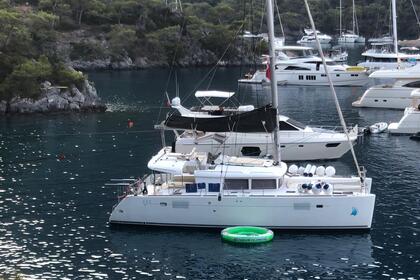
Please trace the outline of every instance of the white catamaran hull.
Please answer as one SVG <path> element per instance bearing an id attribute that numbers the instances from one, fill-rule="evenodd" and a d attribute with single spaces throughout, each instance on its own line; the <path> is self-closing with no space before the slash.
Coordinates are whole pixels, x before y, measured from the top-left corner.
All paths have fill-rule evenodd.
<path id="1" fill-rule="evenodd" d="M 405 87 L 391 87 L 384 85 L 379 85 L 370 88 L 366 90 L 362 97 L 358 100 L 351 104 L 355 107 L 366 107 L 381 108 L 400 109 L 404 109 L 409 106 L 413 104 L 413 98 L 411 97 L 411 93 L 413 90 L 413 88 Z"/>
<path id="2" fill-rule="evenodd" d="M 321 86 L 328 86 L 329 84 L 326 74 L 322 74 L 321 72 L 312 72 L 308 73 L 308 71 L 289 71 L 285 72 L 276 72 L 276 75 L 279 85 L 298 85 Z M 347 71 L 345 72 L 341 72 L 331 73 L 331 77 L 333 82 L 335 86 L 364 86 L 368 81 L 368 77 L 365 71 Z M 267 83 L 266 72 L 261 70 L 257 71 L 251 79 L 243 79 L 239 80 L 239 83 L 245 83 L 256 84 Z"/>
<path id="3" fill-rule="evenodd" d="M 217 195 L 176 196 L 130 195 L 126 197 L 114 208 L 110 217 L 110 223 L 152 225 L 194 227 L 219 227 L 247 225 L 260 226 L 272 228 L 299 229 L 369 229 L 371 226 L 375 200 L 375 194 L 369 194 L 358 196 L 330 196 L 326 195 L 314 196 L 261 197 L 255 196 L 223 196 L 219 201 Z"/>

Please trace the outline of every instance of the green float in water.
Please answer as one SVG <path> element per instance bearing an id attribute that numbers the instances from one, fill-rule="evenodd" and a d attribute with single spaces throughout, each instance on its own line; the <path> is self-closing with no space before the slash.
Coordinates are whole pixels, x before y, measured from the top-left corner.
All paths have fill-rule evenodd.
<path id="1" fill-rule="evenodd" d="M 259 227 L 243 226 L 238 226 L 236 227 L 230 227 L 225 229 L 221 232 L 222 238 L 225 241 L 237 243 L 249 243 L 247 244 L 256 243 L 262 243 L 271 241 L 274 236 L 274 232 L 268 229 Z"/>

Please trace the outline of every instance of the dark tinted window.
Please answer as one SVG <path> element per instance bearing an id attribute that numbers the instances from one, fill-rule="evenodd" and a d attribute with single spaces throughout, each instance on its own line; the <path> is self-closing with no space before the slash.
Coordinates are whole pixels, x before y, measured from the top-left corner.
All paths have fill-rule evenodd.
<path id="1" fill-rule="evenodd" d="M 253 179 L 251 183 L 251 189 L 276 189 L 276 180 L 274 179 Z"/>
<path id="2" fill-rule="evenodd" d="M 307 71 L 310 70 L 310 69 L 302 67 L 294 66 L 289 66 L 284 69 L 286 70 L 303 70 Z"/>
<path id="3" fill-rule="evenodd" d="M 280 126 L 279 124 L 280 130 L 295 130 L 295 131 L 299 129 L 287 123 L 286 122 L 280 121 Z"/>
<path id="4" fill-rule="evenodd" d="M 226 190 L 241 190 L 248 189 L 248 180 L 246 179 L 225 179 L 224 188 Z"/>
<path id="5" fill-rule="evenodd" d="M 420 81 L 413 81 L 415 82 L 411 82 L 409 83 L 404 85 L 404 87 L 416 88 L 420 88 Z"/>
<path id="6" fill-rule="evenodd" d="M 259 156 L 261 153 L 261 151 L 259 147 L 245 146 L 243 148 L 242 146 L 241 152 L 243 156 Z"/>

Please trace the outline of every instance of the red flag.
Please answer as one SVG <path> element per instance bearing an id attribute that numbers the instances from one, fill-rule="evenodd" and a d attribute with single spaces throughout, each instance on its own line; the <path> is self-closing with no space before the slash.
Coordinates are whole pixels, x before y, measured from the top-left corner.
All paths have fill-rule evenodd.
<path id="1" fill-rule="evenodd" d="M 267 62 L 266 74 L 266 78 L 269 80 L 271 80 L 271 75 L 270 64 L 271 63 Z"/>

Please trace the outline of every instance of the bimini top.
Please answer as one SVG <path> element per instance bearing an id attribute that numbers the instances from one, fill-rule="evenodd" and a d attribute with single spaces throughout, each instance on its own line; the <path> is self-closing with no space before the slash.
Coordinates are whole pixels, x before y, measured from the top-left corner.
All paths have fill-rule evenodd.
<path id="1" fill-rule="evenodd" d="M 198 98 L 203 97 L 209 98 L 213 97 L 226 98 L 226 99 L 232 97 L 235 93 L 236 92 L 232 92 L 218 91 L 212 90 L 210 91 L 196 91 L 195 96 L 196 97 Z"/>
<path id="2" fill-rule="evenodd" d="M 401 69 L 385 70 L 380 70 L 376 71 L 371 74 L 370 74 L 369 78 L 381 78 L 402 79 L 420 79 L 420 64 L 410 67 Z"/>

